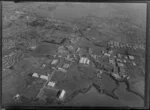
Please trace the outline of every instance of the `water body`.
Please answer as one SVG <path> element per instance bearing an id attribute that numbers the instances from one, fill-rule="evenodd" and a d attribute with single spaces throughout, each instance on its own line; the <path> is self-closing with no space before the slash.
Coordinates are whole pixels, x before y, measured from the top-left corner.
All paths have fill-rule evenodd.
<path id="1" fill-rule="evenodd" d="M 133 93 L 126 90 L 126 86 L 127 87 L 125 83 L 120 83 L 120 84 L 116 91 L 115 90 L 115 94 L 119 97 L 119 101 L 123 103 L 132 107 L 143 107 L 144 105 L 144 100 L 139 96 Z"/>
<path id="2" fill-rule="evenodd" d="M 64 105 L 67 106 L 108 106 L 106 107 L 111 106 L 109 107 L 114 106 L 118 106 L 116 107 L 121 106 L 125 106 L 125 105 L 117 100 L 114 99 L 104 94 L 100 94 L 93 86 L 88 92 L 83 94 L 81 93 L 74 98 L 73 100 L 66 104 Z"/>
<path id="3" fill-rule="evenodd" d="M 67 106 L 108 106 L 106 107 L 110 106 L 119 107 L 117 106 L 126 107 L 143 107 L 144 105 L 144 100 L 140 97 L 137 95 L 126 90 L 126 84 L 124 83 L 120 83 L 120 84 L 115 92 L 115 95 L 119 97 L 119 99 L 118 100 L 106 95 L 107 94 L 101 94 L 97 91 L 95 87 L 93 87 L 86 93 L 80 93 L 71 101 L 64 105 Z"/>

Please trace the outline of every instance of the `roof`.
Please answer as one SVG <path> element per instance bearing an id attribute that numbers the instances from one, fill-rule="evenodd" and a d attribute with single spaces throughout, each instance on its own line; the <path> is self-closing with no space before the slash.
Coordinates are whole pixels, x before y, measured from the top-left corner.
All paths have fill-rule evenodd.
<path id="1" fill-rule="evenodd" d="M 134 60 L 134 56 L 130 55 L 129 54 L 129 59 Z"/>
<path id="2" fill-rule="evenodd" d="M 85 63 L 89 64 L 89 59 L 85 57 L 81 57 L 79 61 L 81 63 L 87 64 Z"/>
<path id="3" fill-rule="evenodd" d="M 58 63 L 58 59 L 54 59 L 51 63 L 53 65 L 57 64 Z"/>
<path id="4" fill-rule="evenodd" d="M 55 86 L 55 82 L 49 81 L 47 85 L 53 87 Z"/>
<path id="5" fill-rule="evenodd" d="M 33 72 L 32 77 L 34 77 L 38 78 L 39 77 L 38 73 L 34 73 Z"/>
<path id="6" fill-rule="evenodd" d="M 44 75 L 40 75 L 40 78 L 46 80 L 48 80 L 48 76 Z"/>
<path id="7" fill-rule="evenodd" d="M 59 66 L 58 70 L 62 72 L 66 72 L 65 73 L 68 71 L 63 68 L 60 68 Z"/>
<path id="8" fill-rule="evenodd" d="M 66 94 L 66 91 L 64 90 L 62 90 L 59 96 L 59 99 L 63 100 L 61 99 L 63 99 L 65 94 Z"/>

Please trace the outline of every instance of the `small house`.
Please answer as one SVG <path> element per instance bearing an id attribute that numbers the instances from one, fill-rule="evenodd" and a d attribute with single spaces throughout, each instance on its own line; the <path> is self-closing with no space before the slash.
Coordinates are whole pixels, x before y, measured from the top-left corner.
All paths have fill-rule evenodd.
<path id="1" fill-rule="evenodd" d="M 83 57 L 81 57 L 79 61 L 79 63 L 84 63 L 86 59 Z"/>
<path id="2" fill-rule="evenodd" d="M 81 56 L 79 63 L 88 64 L 90 63 L 90 60 L 88 58 L 82 57 Z"/>
<path id="3" fill-rule="evenodd" d="M 39 78 L 39 77 L 38 73 L 34 73 L 33 72 L 32 77 Z"/>
<path id="4" fill-rule="evenodd" d="M 130 55 L 128 56 L 130 60 L 134 60 L 135 59 L 134 56 Z"/>
<path id="5" fill-rule="evenodd" d="M 129 80 L 130 78 L 130 76 L 127 76 L 126 79 Z"/>
<path id="6" fill-rule="evenodd" d="M 62 90 L 59 96 L 59 99 L 62 100 L 63 100 L 66 93 L 66 91 L 64 90 Z"/>
<path id="7" fill-rule="evenodd" d="M 57 58 L 56 60 L 55 58 L 51 63 L 51 65 L 56 65 L 58 62 Z"/>
<path id="8" fill-rule="evenodd" d="M 50 83 L 49 81 L 47 85 L 51 87 L 54 87 L 55 86 L 55 82 L 50 81 Z"/>
<path id="9" fill-rule="evenodd" d="M 110 74 L 116 79 L 121 79 L 121 76 L 120 78 L 119 74 L 114 73 Z"/>
<path id="10" fill-rule="evenodd" d="M 88 58 L 86 63 L 89 64 L 90 62 L 90 60 Z"/>
<path id="11" fill-rule="evenodd" d="M 48 76 L 44 75 L 40 75 L 40 78 L 44 80 L 48 80 Z"/>
<path id="12" fill-rule="evenodd" d="M 101 74 L 104 72 L 101 70 L 98 72 Z"/>
<path id="13" fill-rule="evenodd" d="M 45 68 L 46 66 L 46 64 L 42 64 L 42 68 Z"/>
<path id="14" fill-rule="evenodd" d="M 115 63 L 114 59 L 111 59 L 110 57 L 109 62 L 111 64 L 115 64 Z"/>
<path id="15" fill-rule="evenodd" d="M 80 48 L 78 48 L 77 47 L 76 52 L 78 52 L 82 49 Z"/>
<path id="16" fill-rule="evenodd" d="M 20 98 L 20 94 L 16 94 L 13 98 L 14 100 L 18 100 Z"/>
<path id="17" fill-rule="evenodd" d="M 28 48 L 32 49 L 30 50 L 35 50 L 37 47 L 38 46 L 34 45 Z"/>
<path id="18" fill-rule="evenodd" d="M 109 57 L 112 56 L 108 53 L 104 53 L 104 55 Z"/>
<path id="19" fill-rule="evenodd" d="M 68 71 L 63 68 L 60 68 L 59 66 L 58 70 L 65 73 Z"/>
<path id="20" fill-rule="evenodd" d="M 136 63 L 134 62 L 131 63 L 133 64 L 131 65 L 136 66 Z"/>

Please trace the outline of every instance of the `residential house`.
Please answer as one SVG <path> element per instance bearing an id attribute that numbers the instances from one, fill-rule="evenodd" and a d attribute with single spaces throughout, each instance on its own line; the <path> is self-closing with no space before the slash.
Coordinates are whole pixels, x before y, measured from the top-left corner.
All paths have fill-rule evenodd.
<path id="1" fill-rule="evenodd" d="M 39 74 L 38 73 L 34 73 L 33 72 L 32 77 L 39 78 Z"/>
<path id="2" fill-rule="evenodd" d="M 51 87 L 54 87 L 55 86 L 55 82 L 51 81 L 49 81 L 47 85 Z"/>
<path id="3" fill-rule="evenodd" d="M 111 56 L 110 53 L 104 53 L 104 55 L 110 57 Z"/>
<path id="4" fill-rule="evenodd" d="M 63 100 L 66 93 L 66 91 L 64 90 L 62 90 L 59 96 L 59 99 L 62 100 Z"/>
<path id="5" fill-rule="evenodd" d="M 40 75 L 40 78 L 44 80 L 48 80 L 48 76 L 44 75 Z"/>
<path id="6" fill-rule="evenodd" d="M 51 63 L 51 65 L 56 65 L 58 63 L 58 59 L 54 59 Z"/>
<path id="7" fill-rule="evenodd" d="M 114 65 L 115 64 L 115 60 L 113 58 L 109 58 L 109 63 Z"/>
<path id="8" fill-rule="evenodd" d="M 134 56 L 130 55 L 128 56 L 130 60 L 134 60 L 135 59 Z"/>
<path id="9" fill-rule="evenodd" d="M 121 78 L 119 74 L 114 73 L 110 74 L 116 79 L 120 80 Z"/>
<path id="10" fill-rule="evenodd" d="M 88 64 L 90 63 L 90 60 L 89 59 L 85 57 L 81 57 L 79 61 L 79 63 Z"/>
<path id="11" fill-rule="evenodd" d="M 131 65 L 136 66 L 136 63 L 134 62 L 131 63 L 133 64 Z"/>
<path id="12" fill-rule="evenodd" d="M 16 94 L 13 98 L 15 100 L 21 99 L 20 98 L 20 94 Z"/>
<path id="13" fill-rule="evenodd" d="M 59 71 L 66 73 L 68 71 L 66 69 L 59 67 L 58 70 Z"/>

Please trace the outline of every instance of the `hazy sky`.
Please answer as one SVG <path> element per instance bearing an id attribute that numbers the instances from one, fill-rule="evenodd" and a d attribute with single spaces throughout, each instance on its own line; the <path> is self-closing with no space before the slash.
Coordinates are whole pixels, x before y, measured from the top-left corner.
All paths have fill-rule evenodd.
<path id="1" fill-rule="evenodd" d="M 42 16 L 46 16 L 49 17 L 53 16 L 55 17 L 67 19 L 68 18 L 76 18 L 89 15 L 91 14 L 94 15 L 101 17 L 105 17 L 112 15 L 126 15 L 130 16 L 135 23 L 145 26 L 146 20 L 146 3 L 75 3 L 77 2 L 72 3 L 68 2 L 69 3 L 61 2 L 54 3 L 50 2 L 30 2 L 16 3 L 10 2 L 4 3 L 3 1 L 3 4 L 8 4 L 6 5 L 2 5 L 7 8 L 4 8 L 8 10 L 22 9 L 28 11 L 37 13 Z"/>

